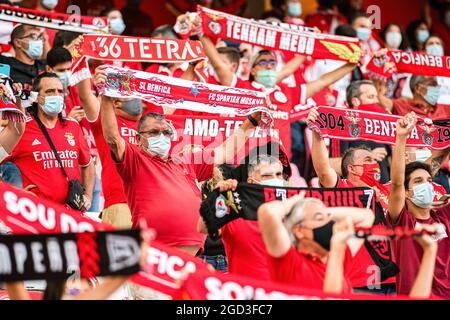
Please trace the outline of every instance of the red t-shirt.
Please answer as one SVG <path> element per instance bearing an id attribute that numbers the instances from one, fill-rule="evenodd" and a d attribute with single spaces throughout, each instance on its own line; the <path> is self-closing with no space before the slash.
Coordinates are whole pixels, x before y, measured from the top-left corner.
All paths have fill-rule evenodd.
<path id="1" fill-rule="evenodd" d="M 417 219 L 409 212 L 405 206 L 401 212 L 395 226 L 400 226 L 405 228 L 414 229 L 418 223 L 425 224 L 442 223 L 445 227 L 445 232 L 432 236 L 438 243 L 438 248 L 435 266 L 432 288 L 432 294 L 450 299 L 450 239 L 448 235 L 450 228 L 450 205 L 435 212 L 431 211 L 429 219 Z M 397 277 L 397 294 L 408 294 L 416 278 L 423 255 L 423 251 L 421 247 L 414 239 L 408 238 L 394 241 L 394 250 L 400 271 Z"/>
<path id="2" fill-rule="evenodd" d="M 270 280 L 270 275 L 267 261 L 268 255 L 258 226 L 258 222 L 241 219 L 237 219 L 228 223 L 221 229 L 222 233 L 222 238 L 228 261 L 228 271 L 237 274 L 261 280 Z"/>
<path id="3" fill-rule="evenodd" d="M 416 103 L 412 100 L 402 98 L 400 99 L 393 99 L 393 114 L 403 116 L 409 112 L 414 111 L 419 117 L 429 118 L 433 120 L 440 119 L 446 119 L 450 118 L 450 106 L 448 105 L 439 104 L 429 109 L 425 109 L 423 105 Z"/>
<path id="4" fill-rule="evenodd" d="M 373 279 L 373 268 L 374 262 L 367 249 L 364 244 L 353 258 L 355 262 L 354 266 L 349 272 L 349 276 L 352 283 L 352 287 L 357 288 L 362 287 L 366 287 L 369 283 L 374 285 L 373 280 L 368 281 L 368 278 Z M 336 188 L 353 188 L 355 187 L 349 180 L 345 179 L 339 179 Z M 382 284 L 395 283 L 395 277 L 391 277 L 380 283 Z M 386 246 L 379 246 L 387 251 L 388 247 Z"/>
<path id="5" fill-rule="evenodd" d="M 298 104 L 306 104 L 306 85 L 302 84 L 296 87 L 289 87 L 279 82 L 275 88 L 267 89 L 262 85 L 254 81 L 247 87 L 252 90 L 262 91 L 267 93 L 271 101 L 272 114 L 274 121 L 274 128 L 279 130 L 279 136 L 289 160 L 291 157 L 291 135 L 289 115 L 294 106 Z"/>
<path id="6" fill-rule="evenodd" d="M 274 281 L 302 287 L 302 288 L 323 290 L 326 269 L 326 265 L 319 258 L 299 252 L 295 249 L 292 245 L 289 250 L 284 256 L 276 258 L 268 256 L 271 279 Z M 350 293 L 352 287 L 349 279 L 347 275 L 348 271 L 352 268 L 353 262 L 350 250 L 346 247 L 344 262 L 344 270 L 343 293 Z"/>
<path id="7" fill-rule="evenodd" d="M 190 162 L 190 157 L 182 158 L 169 158 L 166 162 L 161 158 L 142 151 L 135 145 L 126 142 L 126 147 L 123 162 L 116 164 L 119 174 L 123 180 L 124 188 L 132 214 L 133 227 L 137 227 L 140 219 L 143 218 L 147 221 L 148 227 L 155 229 L 157 234 L 156 239 L 164 244 L 172 246 L 198 246 L 202 248 L 206 237 L 197 231 L 197 224 L 201 200 L 201 193 L 195 180 L 202 181 L 211 179 L 214 167 L 213 150 L 206 150 L 200 153 L 195 157 L 196 163 Z"/>
<path id="8" fill-rule="evenodd" d="M 118 203 L 126 203 L 127 201 L 123 186 L 122 181 L 118 173 L 114 162 L 111 156 L 110 149 L 104 138 L 102 128 L 101 120 L 99 115 L 96 121 L 91 123 L 92 132 L 93 132 L 102 166 L 101 178 L 102 184 L 102 189 L 105 200 L 104 208 L 107 208 Z M 128 120 L 118 116 L 116 116 L 119 133 L 126 142 L 132 144 L 136 144 L 136 137 L 138 125 L 138 121 Z"/>
<path id="9" fill-rule="evenodd" d="M 18 167 L 22 175 L 23 185 L 25 187 L 32 184 L 38 187 L 30 190 L 37 195 L 52 201 L 62 204 L 66 203 L 68 192 L 68 183 L 56 159 L 52 150 L 34 118 L 30 118 L 27 122 L 25 131 L 20 141 L 10 156 L 3 161 L 13 161 Z M 90 153 L 79 124 L 75 120 L 67 119 L 65 126 L 58 120 L 54 128 L 51 129 L 47 128 L 48 133 L 55 146 L 64 168 L 70 179 L 76 178 L 81 182 L 80 170 L 79 166 L 85 167 L 89 165 L 91 161 Z"/>

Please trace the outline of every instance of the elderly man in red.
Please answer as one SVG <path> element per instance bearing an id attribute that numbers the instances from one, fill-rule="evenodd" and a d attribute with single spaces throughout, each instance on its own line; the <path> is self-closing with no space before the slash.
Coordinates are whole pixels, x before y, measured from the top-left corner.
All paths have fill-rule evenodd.
<path id="1" fill-rule="evenodd" d="M 171 145 L 172 128 L 161 114 L 149 113 L 142 117 L 138 126 L 137 145 L 127 142 L 120 136 L 111 98 L 103 96 L 102 101 L 101 119 L 104 137 L 110 149 L 117 166 L 118 172 L 123 181 L 125 191 L 132 214 L 133 227 L 137 227 L 141 219 L 146 220 L 148 226 L 156 231 L 156 240 L 168 245 L 184 250 L 194 255 L 203 247 L 205 236 L 200 234 L 196 229 L 201 201 L 201 193 L 195 181 L 209 180 L 212 176 L 214 166 L 224 163 L 228 159 L 233 159 L 235 153 L 243 146 L 250 133 L 254 129 L 261 114 L 254 114 L 220 146 L 213 150 L 206 150 L 181 158 L 168 156 Z"/>

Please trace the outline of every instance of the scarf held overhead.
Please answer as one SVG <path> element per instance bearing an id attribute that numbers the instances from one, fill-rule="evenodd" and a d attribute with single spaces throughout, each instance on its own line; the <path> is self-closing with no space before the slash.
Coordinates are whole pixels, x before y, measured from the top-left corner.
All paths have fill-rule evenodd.
<path id="1" fill-rule="evenodd" d="M 196 82 L 149 73 L 110 66 L 106 69 L 107 77 L 106 84 L 98 88 L 101 94 L 115 98 L 128 97 L 138 98 L 160 106 L 201 112 L 214 113 L 231 114 L 239 116 L 245 116 L 257 112 L 262 112 L 260 125 L 263 129 L 269 128 L 272 122 L 272 117 L 269 110 L 267 96 L 262 92 Z"/>
<path id="2" fill-rule="evenodd" d="M 59 30 L 82 33 L 108 33 L 108 21 L 106 17 L 98 17 L 82 16 L 75 14 L 70 15 L 61 13 L 51 12 L 45 12 L 37 10 L 14 7 L 6 5 L 0 5 L 0 20 L 7 21 L 40 27 Z"/>
<path id="3" fill-rule="evenodd" d="M 202 29 L 205 34 L 212 37 L 221 39 L 247 43 L 271 50 L 276 50 L 287 51 L 303 55 L 311 56 L 317 59 L 327 59 L 347 61 L 351 63 L 358 63 L 362 54 L 359 44 L 359 40 L 356 38 L 322 34 L 303 30 L 297 30 L 281 25 L 272 25 L 267 23 L 244 18 L 209 9 L 204 7 L 199 6 L 198 11 L 201 16 L 202 25 Z"/>
<path id="4" fill-rule="evenodd" d="M 81 46 L 73 49 L 71 53 L 74 59 L 72 69 L 73 75 L 71 79 L 71 86 L 79 82 L 90 77 L 89 69 L 86 58 L 107 61 L 125 61 L 142 62 L 165 63 L 197 62 L 194 71 L 203 82 L 207 79 L 206 70 L 206 56 L 200 41 L 169 39 L 134 37 L 111 35 L 102 35 L 88 34 L 83 37 L 83 42 Z"/>
<path id="5" fill-rule="evenodd" d="M 324 107 L 318 107 L 319 116 L 315 123 L 310 123 L 308 127 L 317 132 L 323 137 L 340 139 L 345 140 L 360 140 L 373 141 L 379 143 L 395 145 L 396 136 L 396 122 L 400 117 L 398 116 L 351 109 Z M 450 144 L 450 128 L 434 125 L 430 119 L 420 119 L 408 137 L 407 142 L 407 146 L 420 148 L 425 147 L 440 150 L 447 148 Z"/>
<path id="6" fill-rule="evenodd" d="M 431 55 L 421 52 L 409 52 L 397 50 L 389 50 L 386 54 L 380 57 L 373 57 L 367 66 L 367 69 L 372 72 L 379 74 L 389 79 L 394 73 L 407 73 L 419 75 L 450 77 L 450 56 L 441 56 Z"/>
<path id="7" fill-rule="evenodd" d="M 27 235 L 0 235 L 0 281 L 13 281 L 47 279 L 66 279 L 70 277 L 76 277 L 87 278 L 95 276 L 118 275 L 131 275 L 137 273 L 140 268 L 140 230 L 127 230 L 123 231 L 84 233 L 70 233 Z"/>
<path id="8" fill-rule="evenodd" d="M 216 238 L 219 229 L 228 223 L 236 219 L 241 218 L 249 220 L 257 220 L 257 211 L 260 205 L 266 202 L 277 200 L 283 200 L 298 194 L 302 191 L 306 192 L 305 197 L 312 197 L 322 200 L 326 206 L 334 207 L 338 206 L 368 208 L 374 209 L 374 191 L 370 188 L 305 188 L 275 187 L 243 183 L 239 183 L 235 191 L 231 191 L 220 193 L 218 189 L 215 190 L 208 195 L 207 199 L 202 202 L 200 213 L 206 225 L 210 237 Z"/>

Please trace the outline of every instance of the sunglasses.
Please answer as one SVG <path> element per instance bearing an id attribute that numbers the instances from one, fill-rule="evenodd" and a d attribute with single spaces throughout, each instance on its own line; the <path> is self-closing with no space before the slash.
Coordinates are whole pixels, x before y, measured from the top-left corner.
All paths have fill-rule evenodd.
<path id="1" fill-rule="evenodd" d="M 276 61 L 273 59 L 269 60 L 260 60 L 260 61 L 256 63 L 256 65 L 261 66 L 274 66 L 276 65 Z"/>

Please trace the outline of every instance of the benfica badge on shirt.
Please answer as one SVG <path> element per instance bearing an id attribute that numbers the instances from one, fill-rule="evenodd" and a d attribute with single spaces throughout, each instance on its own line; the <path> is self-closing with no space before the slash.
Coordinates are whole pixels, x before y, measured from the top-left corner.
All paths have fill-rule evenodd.
<path id="1" fill-rule="evenodd" d="M 229 214 L 229 209 L 227 205 L 226 204 L 226 197 L 221 194 L 216 200 L 216 206 L 215 204 L 216 211 L 215 209 L 215 214 L 217 218 L 222 218 L 227 214 Z"/>
<path id="2" fill-rule="evenodd" d="M 71 134 L 73 133 L 68 132 L 64 134 L 66 135 L 65 136 L 70 146 L 73 146 L 71 147 L 75 146 L 75 140 L 73 135 Z"/>

